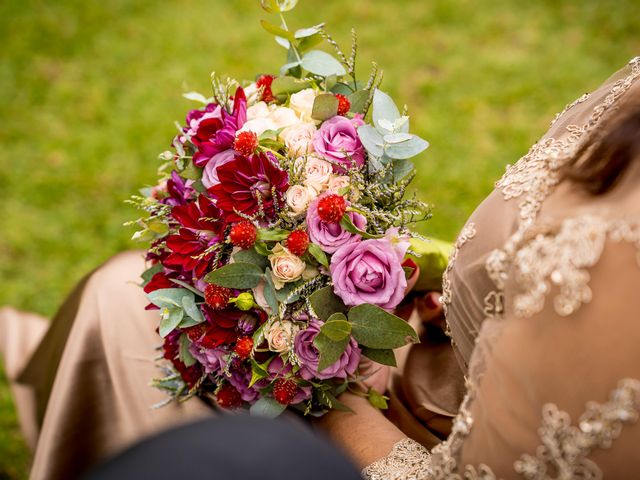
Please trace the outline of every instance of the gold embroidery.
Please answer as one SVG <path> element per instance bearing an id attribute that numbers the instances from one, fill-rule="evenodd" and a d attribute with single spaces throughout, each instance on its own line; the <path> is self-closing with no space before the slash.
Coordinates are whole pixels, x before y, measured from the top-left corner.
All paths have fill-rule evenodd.
<path id="1" fill-rule="evenodd" d="M 542 416 L 542 425 L 539 431 L 542 444 L 536 451 L 535 455 L 524 454 L 514 465 L 515 470 L 527 480 L 566 479 L 572 478 L 589 479 L 602 479 L 602 473 L 596 464 L 587 458 L 591 451 L 596 448 L 609 448 L 614 440 L 620 435 L 623 424 L 636 422 L 638 418 L 638 404 L 640 396 L 640 381 L 627 378 L 618 384 L 618 388 L 612 392 L 610 400 L 604 404 L 590 402 L 585 413 L 581 416 L 576 426 L 571 425 L 569 415 L 553 404 L 544 404 Z"/>
<path id="2" fill-rule="evenodd" d="M 554 119 L 551 123 L 550 126 L 552 126 L 557 122 L 559 118 L 563 116 L 566 112 L 574 107 L 579 104 L 584 102 L 590 98 L 590 93 L 585 93 L 580 97 L 569 104 L 559 113 L 558 113 Z"/>
<path id="3" fill-rule="evenodd" d="M 467 243 L 476 236 L 477 233 L 474 222 L 469 222 L 462 230 L 457 239 L 454 245 L 454 249 L 451 253 L 447 267 L 443 274 L 442 295 L 440 299 L 443 306 L 444 313 L 446 318 L 447 314 L 447 310 L 452 300 L 452 294 L 451 281 L 449 276 L 454 266 L 460 249 Z M 447 321 L 445 333 L 449 336 L 451 336 L 451 332 Z"/>

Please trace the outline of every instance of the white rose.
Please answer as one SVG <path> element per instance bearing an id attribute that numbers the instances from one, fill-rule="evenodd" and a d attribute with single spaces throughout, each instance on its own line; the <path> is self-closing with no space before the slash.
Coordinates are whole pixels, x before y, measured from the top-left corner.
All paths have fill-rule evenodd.
<path id="1" fill-rule="evenodd" d="M 248 131 L 254 132 L 255 134 L 259 136 L 263 133 L 268 130 L 276 130 L 277 128 L 274 122 L 269 118 L 263 118 L 259 117 L 247 121 L 237 133 Z"/>
<path id="2" fill-rule="evenodd" d="M 295 124 L 300 123 L 300 121 L 293 110 L 289 108 L 285 107 L 275 107 L 270 113 L 269 118 L 275 125 L 277 129 L 281 128 L 285 128 Z"/>
<path id="3" fill-rule="evenodd" d="M 331 179 L 333 168 L 331 164 L 325 160 L 315 155 L 309 155 L 304 168 L 305 178 L 305 184 L 320 193 L 326 188 L 330 179 Z"/>
<path id="4" fill-rule="evenodd" d="M 280 135 L 288 150 L 289 155 L 294 158 L 313 152 L 313 138 L 316 131 L 315 125 L 310 123 L 300 123 L 288 127 L 283 130 Z"/>
<path id="5" fill-rule="evenodd" d="M 297 215 L 304 213 L 307 209 L 310 202 L 314 200 L 317 196 L 317 192 L 314 190 L 302 185 L 293 185 L 286 191 L 286 202 L 294 214 Z"/>
<path id="6" fill-rule="evenodd" d="M 272 254 L 268 256 L 272 269 L 271 275 L 276 289 L 282 288 L 285 283 L 294 282 L 301 278 L 306 269 L 306 264 L 297 256 L 291 253 L 279 243 L 272 249 Z"/>
<path id="7" fill-rule="evenodd" d="M 299 326 L 288 320 L 283 320 L 272 323 L 266 336 L 270 351 L 281 353 L 290 350 L 293 345 L 294 338 L 299 330 Z"/>
<path id="8" fill-rule="evenodd" d="M 267 118 L 271 112 L 268 106 L 265 102 L 261 101 L 252 106 L 247 108 L 247 120 L 252 120 L 258 118 Z"/>
<path id="9" fill-rule="evenodd" d="M 350 178 L 347 176 L 332 176 L 328 182 L 327 189 L 336 192 L 341 189 L 350 186 Z"/>
<path id="10" fill-rule="evenodd" d="M 307 88 L 290 96 L 290 108 L 294 110 L 299 117 L 304 122 L 312 122 L 314 121 L 311 116 L 314 102 L 315 101 L 316 93 L 312 88 Z"/>

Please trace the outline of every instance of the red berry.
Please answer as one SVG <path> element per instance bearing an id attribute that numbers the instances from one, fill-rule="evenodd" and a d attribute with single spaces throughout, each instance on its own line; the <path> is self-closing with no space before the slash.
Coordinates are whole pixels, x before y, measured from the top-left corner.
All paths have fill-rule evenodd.
<path id="1" fill-rule="evenodd" d="M 309 239 L 308 235 L 305 231 L 301 230 L 295 230 L 287 237 L 286 245 L 290 252 L 298 256 L 302 256 L 306 251 L 308 247 L 309 243 Z"/>
<path id="2" fill-rule="evenodd" d="M 257 237 L 257 229 L 252 222 L 246 220 L 234 224 L 230 232 L 230 240 L 233 245 L 247 250 L 253 246 Z"/>
<path id="3" fill-rule="evenodd" d="M 276 99 L 273 95 L 271 87 L 273 81 L 275 77 L 271 75 L 261 75 L 257 80 L 255 85 L 259 88 L 263 88 L 262 96 L 262 100 L 267 103 L 271 102 Z"/>
<path id="4" fill-rule="evenodd" d="M 208 284 L 205 288 L 204 295 L 205 293 L 205 301 L 209 306 L 215 310 L 219 310 L 225 308 L 228 304 L 231 294 L 231 290 L 228 288 L 220 286 L 213 284 Z"/>
<path id="5" fill-rule="evenodd" d="M 346 212 L 347 205 L 345 199 L 341 195 L 335 194 L 330 194 L 320 199 L 317 205 L 317 211 L 319 216 L 324 222 L 331 223 L 336 223 L 340 221 Z"/>
<path id="6" fill-rule="evenodd" d="M 278 379 L 275 383 L 273 390 L 273 393 L 275 400 L 284 405 L 288 405 L 292 402 L 298 391 L 298 387 L 294 381 L 285 379 Z"/>
<path id="7" fill-rule="evenodd" d="M 184 331 L 188 337 L 192 342 L 195 342 L 201 339 L 201 338 L 205 333 L 207 329 L 207 324 L 200 324 L 184 329 Z"/>
<path id="8" fill-rule="evenodd" d="M 335 96 L 338 100 L 338 107 L 337 114 L 343 116 L 347 114 L 350 110 L 351 106 L 351 104 L 347 97 L 341 94 L 335 94 Z"/>
<path id="9" fill-rule="evenodd" d="M 237 152 L 246 157 L 250 157 L 254 153 L 258 146 L 258 137 L 255 132 L 249 131 L 243 131 L 238 133 L 234 141 L 233 147 Z"/>
<path id="10" fill-rule="evenodd" d="M 241 359 L 245 359 L 249 357 L 252 351 L 254 343 L 252 337 L 240 337 L 237 341 L 234 351 Z"/>
<path id="11" fill-rule="evenodd" d="M 237 389 L 233 386 L 229 384 L 224 384 L 218 391 L 216 395 L 216 399 L 218 404 L 221 408 L 228 409 L 234 409 L 239 407 L 242 403 L 242 399 L 240 394 Z"/>

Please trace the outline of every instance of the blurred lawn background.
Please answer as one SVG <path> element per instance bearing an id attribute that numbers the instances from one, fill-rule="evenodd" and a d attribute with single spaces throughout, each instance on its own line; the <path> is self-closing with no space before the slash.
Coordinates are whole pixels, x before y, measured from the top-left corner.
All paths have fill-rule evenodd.
<path id="1" fill-rule="evenodd" d="M 257 73 L 274 73 L 284 61 L 284 53 L 259 26 L 259 19 L 265 17 L 256 0 L 184 0 L 180 1 L 114 0 L 99 2 L 80 0 L 6 0 L 1 3 L 0 60 L 0 279 L 0 305 L 9 304 L 51 316 L 64 295 L 81 276 L 116 252 L 133 247 L 123 223 L 137 214 L 122 201 L 143 185 L 154 183 L 158 153 L 166 148 L 175 132 L 174 120 L 182 121 L 186 110 L 194 106 L 179 95 L 186 90 L 207 91 L 210 70 L 249 80 Z M 334 37 L 348 49 L 350 27 L 358 29 L 360 77 L 365 77 L 372 59 L 385 69 L 384 88 L 401 104 L 409 104 L 414 130 L 433 144 L 417 163 L 419 172 L 415 186 L 422 198 L 434 204 L 434 218 L 421 227 L 423 233 L 450 240 L 503 171 L 505 164 L 515 162 L 542 133 L 563 105 L 592 89 L 640 51 L 638 24 L 640 5 L 636 0 L 540 0 L 533 2 L 498 0 L 303 0 L 288 20 L 297 29 L 325 20 Z M 20 436 L 5 379 L 0 380 L 0 479 L 27 478 L 29 456 Z"/>

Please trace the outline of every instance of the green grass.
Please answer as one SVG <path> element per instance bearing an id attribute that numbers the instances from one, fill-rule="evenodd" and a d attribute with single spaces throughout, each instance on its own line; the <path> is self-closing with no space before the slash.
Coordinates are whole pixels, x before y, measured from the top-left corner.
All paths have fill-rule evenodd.
<path id="1" fill-rule="evenodd" d="M 6 20 L 0 32 L 0 206 L 0 302 L 49 315 L 81 275 L 114 253 L 133 246 L 122 223 L 137 214 L 121 202 L 139 187 L 155 181 L 156 154 L 165 149 L 174 132 L 173 120 L 180 120 L 191 104 L 179 96 L 185 89 L 207 91 L 210 70 L 250 79 L 258 72 L 271 72 L 283 62 L 283 51 L 258 27 L 263 15 L 256 0 L 194 0 L 171 2 L 110 0 L 102 3 L 79 0 L 10 0 L 0 3 L 0 16 Z M 348 43 L 350 26 L 357 28 L 360 41 L 360 76 L 365 76 L 371 59 L 385 68 L 384 87 L 401 103 L 409 104 L 414 130 L 433 144 L 418 162 L 419 175 L 415 185 L 421 196 L 435 205 L 434 219 L 424 225 L 422 232 L 451 240 L 473 209 L 491 189 L 507 163 L 516 161 L 544 131 L 555 113 L 583 92 L 590 90 L 639 52 L 637 29 L 640 7 L 636 0 L 585 1 L 579 0 L 522 2 L 514 0 L 303 0 L 289 21 L 299 27 L 326 20 L 337 41 Z M 28 455 L 18 436 L 16 419 L 5 383 L 0 383 L 0 478 L 25 478 Z"/>

